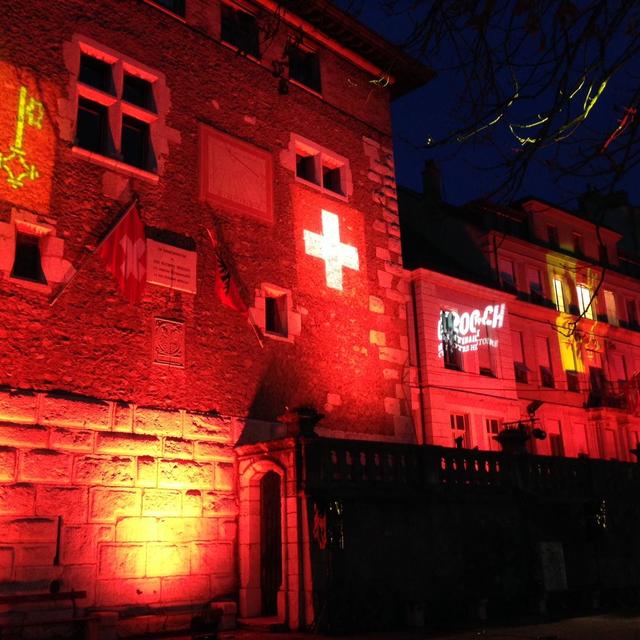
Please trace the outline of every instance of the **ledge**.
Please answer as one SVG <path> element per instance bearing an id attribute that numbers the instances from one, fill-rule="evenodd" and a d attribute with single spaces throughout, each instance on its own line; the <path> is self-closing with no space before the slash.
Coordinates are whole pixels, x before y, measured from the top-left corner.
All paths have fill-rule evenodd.
<path id="1" fill-rule="evenodd" d="M 72 153 L 93 163 L 114 171 L 133 177 L 138 178 L 156 184 L 159 182 L 159 175 L 133 166 L 119 160 L 102 155 L 74 145 L 71 149 Z"/>

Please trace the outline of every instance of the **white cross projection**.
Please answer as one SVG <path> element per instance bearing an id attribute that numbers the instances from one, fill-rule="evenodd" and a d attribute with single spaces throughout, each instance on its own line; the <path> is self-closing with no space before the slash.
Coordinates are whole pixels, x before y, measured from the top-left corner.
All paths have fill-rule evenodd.
<path id="1" fill-rule="evenodd" d="M 322 209 L 322 236 L 305 229 L 304 234 L 305 252 L 310 256 L 319 258 L 325 261 L 326 283 L 328 287 L 339 290 L 343 290 L 343 277 L 342 268 L 346 267 L 358 271 L 359 265 L 358 248 L 340 242 L 339 219 L 337 215 Z"/>

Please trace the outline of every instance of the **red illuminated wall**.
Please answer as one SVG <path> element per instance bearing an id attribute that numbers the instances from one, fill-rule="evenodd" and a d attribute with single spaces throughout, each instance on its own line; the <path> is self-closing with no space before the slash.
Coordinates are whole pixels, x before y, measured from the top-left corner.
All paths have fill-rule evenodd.
<path id="1" fill-rule="evenodd" d="M 201 601 L 235 591 L 237 584 L 234 542 L 236 536 L 238 504 L 236 499 L 232 442 L 234 425 L 228 421 L 186 412 L 171 412 L 81 398 L 64 398 L 52 394 L 0 393 L 0 410 L 4 422 L 0 427 L 1 478 L 0 495 L 3 585 L 47 591 L 50 580 L 61 579 L 65 588 L 88 591 L 82 605 L 104 607 L 123 605 Z"/>
<path id="2" fill-rule="evenodd" d="M 288 94 L 281 94 L 270 62 L 281 56 L 290 32 L 278 31 L 260 65 L 219 43 L 219 2 L 190 0 L 185 24 L 147 2 L 99 3 L 88 15 L 85 1 L 69 0 L 55 5 L 39 0 L 24 6 L 14 2 L 3 17 L 5 47 L 0 62 L 3 96 L 0 112 L 0 153 L 14 140 L 15 114 L 22 86 L 42 105 L 42 127 L 25 126 L 24 148 L 39 174 L 18 188 L 0 184 L 0 333 L 0 581 L 7 591 L 45 590 L 52 579 L 62 579 L 64 587 L 87 590 L 86 605 L 99 607 L 205 601 L 212 597 L 234 596 L 238 589 L 238 498 L 233 447 L 250 419 L 254 438 L 282 432 L 275 419 L 289 407 L 311 405 L 326 415 L 318 431 L 348 437 L 413 441 L 415 437 L 404 386 L 408 352 L 405 312 L 407 289 L 402 273 L 387 89 L 371 84 L 372 74 L 322 45 L 323 99 L 291 82 Z M 76 146 L 77 77 L 81 53 L 117 60 L 117 69 L 135 68 L 154 78 L 156 107 L 151 134 L 158 173 L 129 168 L 116 158 L 98 157 Z M 197 255 L 196 294 L 148 284 L 141 302 L 129 304 L 94 249 L 135 196 L 144 225 L 176 234 L 195 245 Z M 273 222 L 202 196 L 199 131 L 204 124 L 257 149 L 255 156 L 272 160 Z M 244 316 L 221 305 L 213 289 L 216 260 L 205 228 L 214 228 L 247 307 L 264 310 L 263 282 L 288 291 L 297 327 L 288 340 L 257 337 Z M 296 181 L 290 145 L 295 133 L 347 159 L 351 178 L 346 198 Z M 343 290 L 327 288 L 323 260 L 307 255 L 304 230 L 320 234 L 322 209 L 338 215 L 342 242 L 358 249 L 358 269 L 343 268 Z M 12 278 L 16 232 L 39 233 L 46 284 Z M 169 320 L 184 329 L 183 367 L 154 364 L 156 320 Z"/>

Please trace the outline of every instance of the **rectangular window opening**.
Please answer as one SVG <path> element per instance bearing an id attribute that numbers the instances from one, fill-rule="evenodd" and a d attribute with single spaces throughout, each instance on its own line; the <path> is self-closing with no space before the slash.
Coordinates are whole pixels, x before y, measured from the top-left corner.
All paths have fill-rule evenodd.
<path id="1" fill-rule="evenodd" d="M 493 418 L 485 418 L 485 432 L 486 432 L 488 448 L 491 450 L 497 450 L 500 448 L 498 443 L 495 438 L 499 434 L 500 428 L 500 420 Z"/>
<path id="2" fill-rule="evenodd" d="M 585 285 L 579 284 L 576 286 L 578 301 L 578 306 L 580 314 L 584 317 L 592 320 L 595 318 L 594 307 L 594 302 L 591 298 L 591 290 Z"/>
<path id="3" fill-rule="evenodd" d="M 553 247 L 558 248 L 559 244 L 558 230 L 556 226 L 552 225 L 547 225 L 547 229 L 548 243 Z"/>
<path id="4" fill-rule="evenodd" d="M 78 78 L 80 82 L 108 93 L 113 93 L 113 88 L 112 65 L 102 60 L 86 54 L 82 53 L 80 60 L 80 68 Z"/>
<path id="5" fill-rule="evenodd" d="M 122 127 L 121 152 L 123 161 L 138 168 L 147 169 L 149 162 L 149 129 L 148 124 L 127 116 L 123 116 Z"/>
<path id="6" fill-rule="evenodd" d="M 555 302 L 556 309 L 560 312 L 566 312 L 566 307 L 564 297 L 563 281 L 559 278 L 554 278 L 553 283 Z"/>
<path id="7" fill-rule="evenodd" d="M 318 176 L 316 174 L 316 155 L 305 155 L 298 153 L 296 155 L 296 176 L 303 179 L 316 184 L 319 184 Z"/>
<path id="8" fill-rule="evenodd" d="M 541 272 L 537 269 L 530 268 L 528 270 L 529 289 L 531 302 L 538 304 L 543 303 L 544 299 Z"/>
<path id="9" fill-rule="evenodd" d="M 614 326 L 618 326 L 619 324 L 617 313 L 616 305 L 615 296 L 613 292 L 605 289 L 604 294 L 605 306 L 607 318 L 608 323 Z"/>
<path id="10" fill-rule="evenodd" d="M 574 232 L 573 235 L 573 251 L 576 256 L 584 256 L 583 245 L 583 239 L 581 234 Z"/>
<path id="11" fill-rule="evenodd" d="M 321 94 L 321 82 L 319 58 L 317 52 L 308 51 L 299 47 L 291 44 L 288 48 L 289 77 L 317 92 Z"/>
<path id="12" fill-rule="evenodd" d="M 79 98 L 78 105 L 78 109 L 76 135 L 76 142 L 78 146 L 91 151 L 102 154 L 106 154 L 107 150 L 107 125 L 108 117 L 107 108 L 99 104 L 83 98 Z"/>
<path id="13" fill-rule="evenodd" d="M 452 431 L 452 436 L 455 447 L 470 448 L 471 446 L 469 427 L 469 416 L 466 414 L 450 414 L 450 424 Z"/>
<path id="14" fill-rule="evenodd" d="M 250 55 L 257 59 L 260 59 L 259 34 L 259 30 L 256 16 L 252 14 L 222 3 L 221 8 L 221 40 L 235 46 L 242 53 Z"/>
<path id="15" fill-rule="evenodd" d="M 340 195 L 343 195 L 342 182 L 342 174 L 341 167 L 337 167 L 333 168 L 323 165 L 322 169 L 323 175 L 323 187 Z"/>
<path id="16" fill-rule="evenodd" d="M 568 391 L 575 392 L 580 392 L 579 379 L 579 373 L 574 370 L 566 370 L 567 381 L 567 385 Z"/>
<path id="17" fill-rule="evenodd" d="M 627 299 L 626 304 L 627 320 L 629 327 L 634 328 L 638 327 L 638 322 L 637 309 L 635 300 L 631 299 Z"/>
<path id="18" fill-rule="evenodd" d="M 46 284 L 46 280 L 42 267 L 39 238 L 36 236 L 18 232 L 16 234 L 15 256 L 11 276 L 15 278 Z"/>
<path id="19" fill-rule="evenodd" d="M 123 81 L 123 92 L 122 99 L 125 101 L 150 111 L 156 111 L 154 103 L 152 84 L 148 81 L 138 77 L 125 73 Z"/>
<path id="20" fill-rule="evenodd" d="M 288 337 L 288 305 L 287 294 L 282 295 L 266 296 L 265 301 L 265 328 L 266 332 L 284 337 Z"/>

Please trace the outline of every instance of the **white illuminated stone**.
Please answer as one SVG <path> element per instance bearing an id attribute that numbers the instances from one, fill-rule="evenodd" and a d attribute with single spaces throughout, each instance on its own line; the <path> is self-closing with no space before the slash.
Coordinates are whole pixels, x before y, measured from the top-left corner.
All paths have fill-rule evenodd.
<path id="1" fill-rule="evenodd" d="M 319 258 L 325 261 L 326 283 L 328 287 L 339 290 L 343 290 L 343 267 L 359 271 L 359 258 L 357 248 L 340 242 L 339 219 L 337 215 L 322 209 L 322 235 L 304 229 L 305 252 L 310 256 Z"/>

